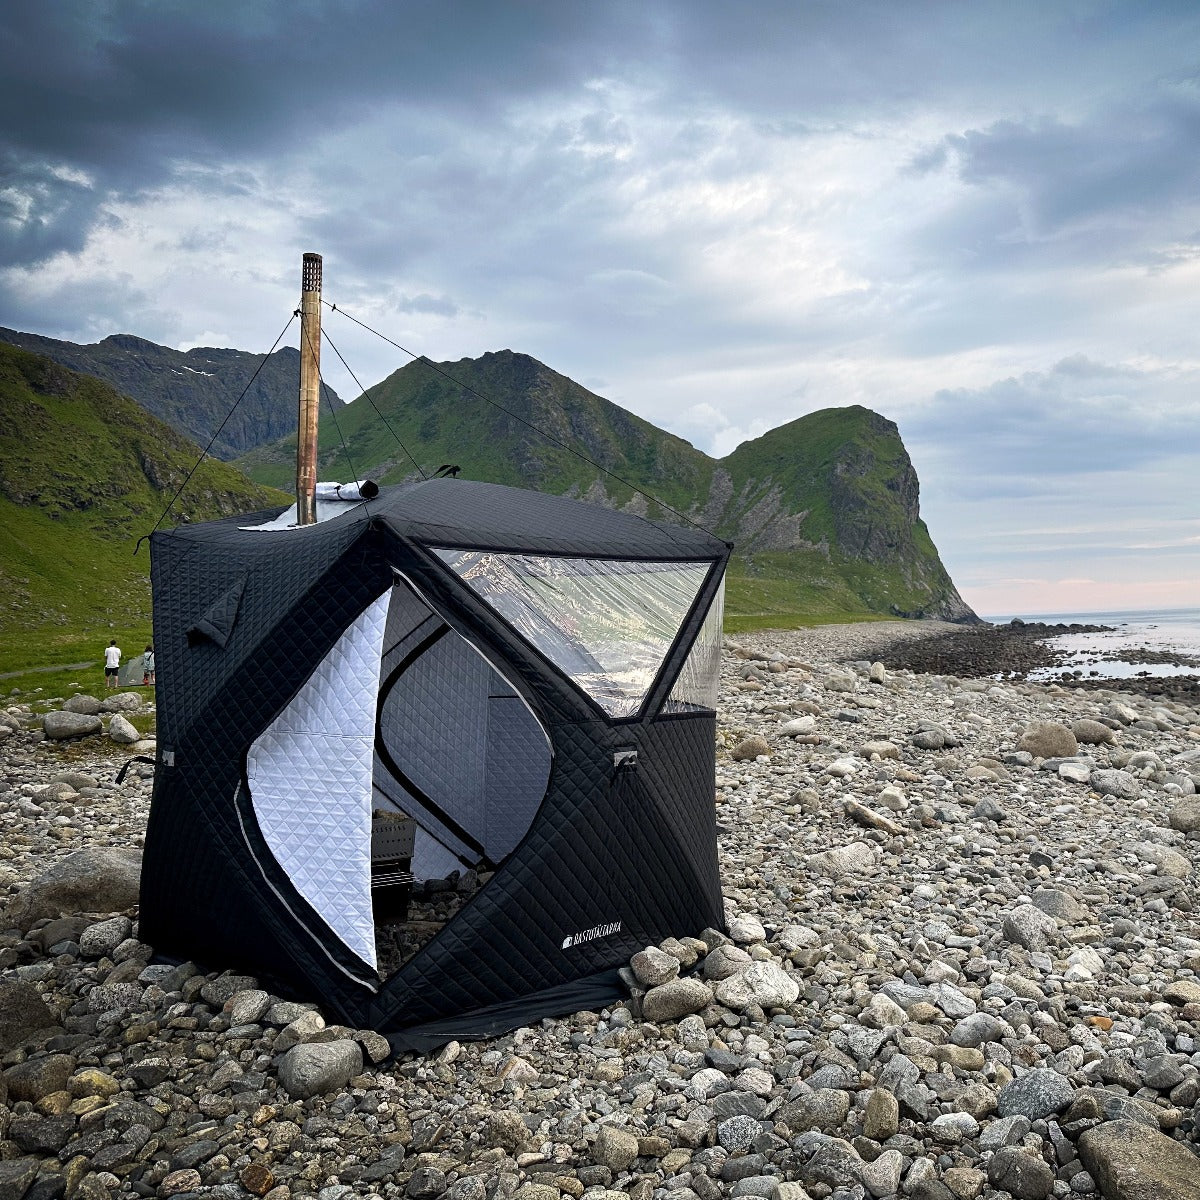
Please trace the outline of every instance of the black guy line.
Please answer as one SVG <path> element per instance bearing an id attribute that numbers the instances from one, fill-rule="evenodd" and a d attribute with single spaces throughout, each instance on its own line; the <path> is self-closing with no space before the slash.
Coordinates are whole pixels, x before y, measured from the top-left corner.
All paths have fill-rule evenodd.
<path id="1" fill-rule="evenodd" d="M 292 314 L 269 351 L 262 358 L 244 389 L 226 415 L 197 460 L 151 530 L 137 541 L 133 554 L 136 556 L 142 543 L 150 537 L 159 527 L 208 454 L 216 440 L 240 403 L 279 344 L 299 312 L 298 308 Z"/>
<path id="2" fill-rule="evenodd" d="M 366 399 L 404 453 L 413 464 L 423 480 L 428 480 L 427 476 L 415 458 L 395 432 L 386 418 L 375 403 L 373 397 L 363 386 L 347 363 L 340 351 L 325 332 L 322 337 L 330 346 L 354 381 L 360 392 L 359 399 Z"/>
<path id="3" fill-rule="evenodd" d="M 716 538 L 713 532 L 671 506 L 660 498 L 647 492 L 596 462 L 575 448 L 513 412 L 492 398 L 463 383 L 438 366 L 424 355 L 419 355 L 371 327 L 342 308 L 323 300 L 333 312 L 337 312 L 361 327 L 424 365 L 467 393 L 495 407 L 548 441 L 558 446 L 634 492 L 671 513 L 685 523 Z"/>

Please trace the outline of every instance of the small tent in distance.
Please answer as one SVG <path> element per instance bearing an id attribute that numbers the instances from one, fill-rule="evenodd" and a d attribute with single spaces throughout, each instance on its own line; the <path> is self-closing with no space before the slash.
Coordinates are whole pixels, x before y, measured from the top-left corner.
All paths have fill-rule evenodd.
<path id="1" fill-rule="evenodd" d="M 352 1026 L 378 1028 L 399 1048 L 426 1049 L 452 1038 L 488 1036 L 540 1018 L 609 1003 L 621 994 L 617 970 L 637 949 L 723 922 L 713 806 L 715 716 L 724 570 L 730 547 L 708 534 L 541 493 L 460 480 L 437 479 L 387 489 L 313 526 L 291 528 L 272 513 L 177 529 L 152 538 L 159 753 L 143 868 L 141 931 L 160 953 L 245 969 L 326 1007 Z M 371 814 L 381 809 L 406 814 L 417 822 L 411 867 L 420 879 L 471 867 L 491 876 L 444 928 L 396 971 L 381 971 L 371 893 Z"/>

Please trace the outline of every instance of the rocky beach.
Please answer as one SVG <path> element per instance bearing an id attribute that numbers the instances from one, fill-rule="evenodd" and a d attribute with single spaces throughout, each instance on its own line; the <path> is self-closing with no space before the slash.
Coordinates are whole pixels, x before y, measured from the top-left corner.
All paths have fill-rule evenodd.
<path id="1" fill-rule="evenodd" d="M 576 1013 L 495 1039 L 392 1060 L 381 1036 L 334 1025 L 315 998 L 279 998 L 251 975 L 156 962 L 137 934 L 137 868 L 153 769 L 138 762 L 116 783 L 125 759 L 152 747 L 138 735 L 141 698 L 9 695 L 0 709 L 0 903 L 0 1200 L 192 1196 L 281 1200 L 619 1200 L 914 1198 L 918 1200 L 1200 1200 L 1200 930 L 1194 882 L 1200 838 L 1200 696 L 1169 681 L 1025 683 L 1037 638 L 926 622 L 888 622 L 742 635 L 726 644 L 715 795 L 727 929 L 686 931 L 637 955 L 626 970 L 629 1001 L 600 1013 Z"/>

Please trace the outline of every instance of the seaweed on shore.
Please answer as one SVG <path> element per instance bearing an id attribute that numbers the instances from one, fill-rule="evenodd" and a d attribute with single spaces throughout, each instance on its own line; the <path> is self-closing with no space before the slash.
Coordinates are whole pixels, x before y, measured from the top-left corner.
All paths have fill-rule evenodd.
<path id="1" fill-rule="evenodd" d="M 875 655 L 892 668 L 964 678 L 1026 679 L 1031 671 L 1059 669 L 1055 676 L 1044 681 L 1066 687 L 1127 692 L 1165 701 L 1177 701 L 1192 705 L 1200 704 L 1200 677 L 1184 674 L 1170 676 L 1136 675 L 1117 679 L 1084 676 L 1077 668 L 1070 668 L 1064 655 L 1047 644 L 1046 639 L 1069 634 L 1111 632 L 1112 626 L 1015 622 L 1005 625 L 967 626 L 925 639 L 895 643 Z M 1194 665 L 1190 657 L 1146 650 L 1124 650 L 1109 656 L 1133 663 Z"/>

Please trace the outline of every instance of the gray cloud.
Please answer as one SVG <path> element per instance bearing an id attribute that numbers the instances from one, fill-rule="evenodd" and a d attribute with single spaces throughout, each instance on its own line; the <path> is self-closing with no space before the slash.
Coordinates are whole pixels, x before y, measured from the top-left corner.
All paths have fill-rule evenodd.
<path id="1" fill-rule="evenodd" d="M 295 302 L 301 250 L 324 252 L 328 296 L 416 352 L 450 360 L 509 345 L 579 379 L 602 380 L 610 398 L 717 451 L 816 408 L 862 402 L 898 419 L 921 470 L 930 522 L 956 573 L 1004 556 L 973 544 L 963 513 L 1002 544 L 1003 520 L 1044 508 L 1060 527 L 1079 527 L 1078 511 L 1120 499 L 1162 519 L 1157 480 L 1185 481 L 1195 378 L 1190 274 L 1200 256 L 1200 102 L 1193 77 L 1200 13 L 1194 5 L 1116 0 L 968 5 L 767 1 L 747 9 L 716 0 L 590 5 L 305 0 L 301 3 L 68 2 L 10 6 L 0 16 L 0 102 L 11 116 L 0 129 L 0 323 L 82 341 L 126 330 L 165 342 L 267 348 Z M 332 333 L 365 384 L 404 363 L 395 350 L 350 327 Z"/>

